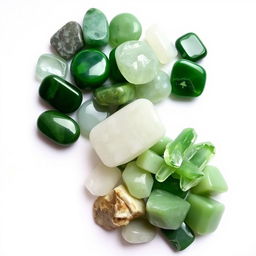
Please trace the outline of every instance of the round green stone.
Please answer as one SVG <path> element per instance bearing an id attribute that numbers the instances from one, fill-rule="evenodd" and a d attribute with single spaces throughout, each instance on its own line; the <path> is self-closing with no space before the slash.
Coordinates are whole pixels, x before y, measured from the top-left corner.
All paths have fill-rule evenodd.
<path id="1" fill-rule="evenodd" d="M 140 23 L 137 18 L 133 15 L 129 13 L 123 13 L 114 17 L 110 23 L 109 31 L 110 35 L 110 40 L 109 38 L 110 43 L 113 47 L 117 46 L 124 42 L 132 40 L 139 40 L 140 37 L 142 32 L 142 28 Z"/>
<path id="2" fill-rule="evenodd" d="M 93 49 L 87 49 L 89 50 L 84 50 L 75 55 L 72 61 L 71 66 L 71 73 L 77 86 L 83 89 L 93 89 L 103 84 L 109 76 L 110 68 L 109 60 L 103 52 Z"/>

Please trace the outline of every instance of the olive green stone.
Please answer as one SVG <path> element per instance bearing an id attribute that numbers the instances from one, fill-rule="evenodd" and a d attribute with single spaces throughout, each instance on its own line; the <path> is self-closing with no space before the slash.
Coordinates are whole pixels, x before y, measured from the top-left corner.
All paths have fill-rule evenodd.
<path id="1" fill-rule="evenodd" d="M 65 80 L 55 75 L 51 75 L 47 77 L 46 77 L 42 82 L 39 89 L 39 95 L 50 104 L 55 108 L 64 113 L 69 113 L 73 112 L 78 109 L 81 104 L 82 100 L 83 99 L 82 94 L 79 89 L 71 84 Z"/>
<path id="2" fill-rule="evenodd" d="M 66 115 L 60 112 L 53 110 L 49 110 L 44 112 L 38 117 L 37 124 L 39 130 L 45 135 L 55 142 L 59 144 L 66 145 L 73 143 L 77 140 L 80 134 L 80 130 L 78 125 L 73 119 Z"/>
<path id="3" fill-rule="evenodd" d="M 86 13 L 83 20 L 83 31 L 85 43 L 87 46 L 96 47 L 101 47 L 107 45 L 109 38 L 109 31 L 108 22 L 106 17 L 103 12 L 95 8 L 90 8 Z"/>
<path id="4" fill-rule="evenodd" d="M 110 35 L 110 44 L 114 47 L 119 45 L 123 43 L 124 42 L 132 40 L 139 40 L 140 37 L 142 32 L 142 28 L 140 23 L 137 18 L 133 15 L 129 13 L 123 13 L 116 16 L 111 20 L 109 29 Z"/>
<path id="5" fill-rule="evenodd" d="M 77 86 L 83 89 L 93 89 L 100 86 L 105 82 L 109 75 L 110 68 L 109 61 L 105 54 L 103 52 L 93 49 L 87 49 L 89 50 L 84 50 L 76 54 L 72 61 L 71 66 L 71 73 Z"/>
<path id="6" fill-rule="evenodd" d="M 109 55 L 110 69 L 110 78 L 116 82 L 124 82 L 126 81 L 122 74 L 121 73 L 117 65 L 116 60 L 115 54 L 116 48 L 113 48 L 110 53 Z"/>

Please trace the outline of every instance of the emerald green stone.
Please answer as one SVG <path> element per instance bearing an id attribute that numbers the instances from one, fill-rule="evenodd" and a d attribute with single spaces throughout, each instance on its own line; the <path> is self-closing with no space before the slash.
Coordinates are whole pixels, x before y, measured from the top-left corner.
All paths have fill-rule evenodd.
<path id="1" fill-rule="evenodd" d="M 110 68 L 109 61 L 105 54 L 103 52 L 93 49 L 89 49 L 87 50 L 83 50 L 76 54 L 71 63 L 71 73 L 77 86 L 83 89 L 93 89 L 101 85 L 105 82 L 109 75 Z"/>
<path id="2" fill-rule="evenodd" d="M 192 61 L 197 61 L 201 59 L 207 55 L 207 49 L 199 38 L 195 33 L 188 33 L 184 35 L 177 39 L 175 44 L 178 51 L 182 58 Z"/>
<path id="3" fill-rule="evenodd" d="M 78 109 L 81 104 L 82 100 L 83 99 L 82 94 L 79 89 L 71 84 L 65 80 L 55 75 L 50 75 L 45 78 L 42 82 L 39 89 L 39 95 L 50 104 L 55 108 L 64 113 L 69 113 L 73 112 Z"/>
<path id="4" fill-rule="evenodd" d="M 177 229 L 180 227 L 184 220 L 190 207 L 189 203 L 183 199 L 177 196 L 165 191 L 157 189 L 151 193 L 146 205 L 147 215 L 148 219 L 151 224 L 164 229 Z"/>
<path id="5" fill-rule="evenodd" d="M 101 87 L 96 89 L 94 95 L 96 100 L 99 104 L 104 106 L 119 105 L 125 104 L 135 99 L 135 90 L 134 85 L 127 83 L 123 83 L 125 84 L 118 84 L 110 86 Z"/>
<path id="6" fill-rule="evenodd" d="M 194 242 L 195 238 L 195 236 L 192 230 L 184 223 L 182 223 L 182 225 L 176 230 L 169 230 L 161 229 L 163 235 L 170 244 L 172 246 L 178 251 L 180 251 L 186 249 L 190 244 Z"/>
<path id="7" fill-rule="evenodd" d="M 55 142 L 59 144 L 66 145 L 73 143 L 77 140 L 80 134 L 80 130 L 78 124 L 72 119 L 68 116 L 60 112 L 53 110 L 49 110 L 44 112 L 38 117 L 37 124 L 39 130 L 45 135 Z"/>
<path id="8" fill-rule="evenodd" d="M 206 78 L 206 72 L 203 67 L 191 61 L 182 59 L 183 60 L 178 60 L 174 65 L 171 73 L 171 77 L 170 79 L 172 87 L 172 94 L 179 96 L 188 97 L 196 97 L 202 94 L 203 91 L 205 86 Z"/>
<path id="9" fill-rule="evenodd" d="M 165 149 L 167 145 L 167 144 L 172 142 L 172 140 L 166 136 L 164 136 L 164 137 L 160 139 L 157 143 L 150 148 L 150 150 L 154 151 L 156 153 L 160 156 L 163 156 Z"/>
<path id="10" fill-rule="evenodd" d="M 106 17 L 103 12 L 95 8 L 90 8 L 86 13 L 83 20 L 83 31 L 85 43 L 87 46 L 94 47 L 100 47 L 104 46 L 108 44 L 109 36 L 109 31 L 108 22 Z"/>
<path id="11" fill-rule="evenodd" d="M 110 53 L 109 55 L 110 69 L 110 78 L 114 80 L 116 82 L 124 82 L 126 81 L 122 74 L 121 73 L 117 65 L 115 54 L 116 48 L 113 48 Z"/>
<path id="12" fill-rule="evenodd" d="M 142 28 L 140 23 L 137 18 L 133 15 L 129 13 L 123 13 L 116 16 L 111 20 L 109 28 L 110 36 L 110 44 L 114 47 L 118 46 L 124 42 L 132 40 L 139 40 L 140 37 L 142 32 Z"/>
<path id="13" fill-rule="evenodd" d="M 191 228 L 194 232 L 200 235 L 203 235 L 215 231 L 221 219 L 222 215 L 224 211 L 224 205 L 217 201 L 213 199 L 190 193 L 187 198 L 187 200 L 191 205 L 191 207 L 188 213 L 185 221 Z"/>

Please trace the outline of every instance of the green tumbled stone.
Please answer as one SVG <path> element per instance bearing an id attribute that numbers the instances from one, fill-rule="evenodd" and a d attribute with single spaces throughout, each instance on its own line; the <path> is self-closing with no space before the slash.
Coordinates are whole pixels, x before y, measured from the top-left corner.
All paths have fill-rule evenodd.
<path id="1" fill-rule="evenodd" d="M 179 96 L 190 97 L 196 97 L 202 94 L 203 91 L 205 86 L 206 78 L 206 72 L 203 67 L 191 61 L 182 59 L 183 60 L 178 60 L 174 65 L 171 73 L 171 77 L 170 79 L 172 87 L 172 94 Z"/>
<path id="2" fill-rule="evenodd" d="M 113 105 L 115 106 L 125 104 L 135 99 L 135 90 L 134 85 L 127 83 L 124 84 L 118 84 L 110 86 L 102 87 L 96 89 L 94 95 L 97 102 L 101 105 L 105 106 L 109 106 Z"/>
<path id="3" fill-rule="evenodd" d="M 54 75 L 49 75 L 51 76 L 46 77 L 42 82 L 39 89 L 39 95 L 50 104 L 55 108 L 64 113 L 69 113 L 73 112 L 78 109 L 81 104 L 83 98 L 81 93 L 78 88 L 74 86 L 65 80 L 59 77 Z"/>
<path id="4" fill-rule="evenodd" d="M 37 121 L 37 125 L 39 130 L 48 137 L 55 142 L 59 144 L 66 145 L 73 143 L 77 140 L 80 134 L 80 130 L 78 124 L 72 119 L 68 116 L 57 111 L 53 110 L 48 110 L 50 111 L 46 111 L 40 115 Z"/>
<path id="5" fill-rule="evenodd" d="M 178 51 L 182 58 L 192 61 L 197 61 L 201 59 L 207 55 L 207 49 L 199 38 L 195 33 L 188 33 L 184 35 L 177 39 L 175 44 Z"/>
<path id="6" fill-rule="evenodd" d="M 123 13 L 116 16 L 111 20 L 109 29 L 110 31 L 110 44 L 114 47 L 119 45 L 123 43 L 124 42 L 132 40 L 139 40 L 140 37 L 142 32 L 142 28 L 140 23 L 137 18 L 133 15 L 129 13 Z"/>
<path id="7" fill-rule="evenodd" d="M 122 74 L 121 73 L 117 65 L 116 60 L 115 54 L 116 48 L 113 48 L 110 53 L 109 55 L 110 69 L 110 78 L 114 80 L 116 82 L 124 82 L 126 81 Z"/>
<path id="8" fill-rule="evenodd" d="M 160 70 L 159 70 L 156 76 L 151 82 L 144 84 L 136 85 L 136 98 L 145 98 L 149 100 L 153 103 L 157 103 L 163 100 L 169 96 L 171 92 L 171 88 L 170 79 L 168 75 L 164 72 Z"/>
<path id="9" fill-rule="evenodd" d="M 87 46 L 96 47 L 101 47 L 107 45 L 109 38 L 109 31 L 108 22 L 105 15 L 99 10 L 95 8 L 90 8 L 86 13 L 83 20 L 83 31 L 85 43 Z"/>
<path id="10" fill-rule="evenodd" d="M 109 75 L 110 68 L 109 61 L 105 54 L 103 52 L 93 49 L 87 49 L 89 50 L 84 50 L 75 55 L 72 61 L 71 66 L 71 73 L 77 86 L 83 89 L 93 89 L 100 86 L 105 82 Z"/>
<path id="11" fill-rule="evenodd" d="M 168 144 L 172 142 L 172 140 L 166 136 L 164 136 L 164 137 L 160 139 L 157 143 L 150 148 L 150 150 L 154 151 L 156 153 L 161 156 L 163 156 L 167 143 Z"/>

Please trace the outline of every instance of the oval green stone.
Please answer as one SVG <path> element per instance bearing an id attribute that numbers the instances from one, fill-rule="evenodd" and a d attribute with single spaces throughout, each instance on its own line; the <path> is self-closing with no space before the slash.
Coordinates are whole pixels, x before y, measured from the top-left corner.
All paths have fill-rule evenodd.
<path id="1" fill-rule="evenodd" d="M 90 8 L 86 13 L 83 20 L 83 31 L 85 43 L 87 46 L 96 47 L 101 47 L 107 45 L 109 38 L 109 28 L 107 19 L 103 12 L 95 8 Z"/>
<path id="2" fill-rule="evenodd" d="M 80 130 L 78 124 L 72 119 L 68 116 L 60 112 L 53 110 L 49 110 L 44 112 L 38 117 L 37 124 L 39 130 L 45 135 L 55 142 L 59 144 L 66 145 L 73 143 L 77 140 L 80 134 Z"/>
<path id="3" fill-rule="evenodd" d="M 133 15 L 129 13 L 123 13 L 116 16 L 111 20 L 109 29 L 110 31 L 110 44 L 114 47 L 119 45 L 124 42 L 132 40 L 139 40 L 140 37 L 142 32 L 142 28 L 140 23 L 137 18 Z"/>
<path id="4" fill-rule="evenodd" d="M 78 109 L 81 104 L 82 100 L 83 99 L 82 94 L 79 89 L 60 77 L 53 75 L 49 75 L 51 76 L 46 77 L 42 82 L 39 89 L 39 95 L 50 104 L 55 108 L 64 113 L 69 113 L 73 112 Z"/>
<path id="5" fill-rule="evenodd" d="M 105 82 L 109 75 L 110 68 L 109 61 L 107 57 L 103 52 L 93 49 L 87 49 L 89 50 L 84 50 L 75 55 L 72 61 L 71 66 L 71 73 L 77 86 L 83 89 L 93 89 L 100 86 Z"/>
<path id="6" fill-rule="evenodd" d="M 116 82 L 124 82 L 126 81 L 122 74 L 121 73 L 117 65 L 116 60 L 115 54 L 116 48 L 113 48 L 110 53 L 109 55 L 110 69 L 110 78 Z"/>

